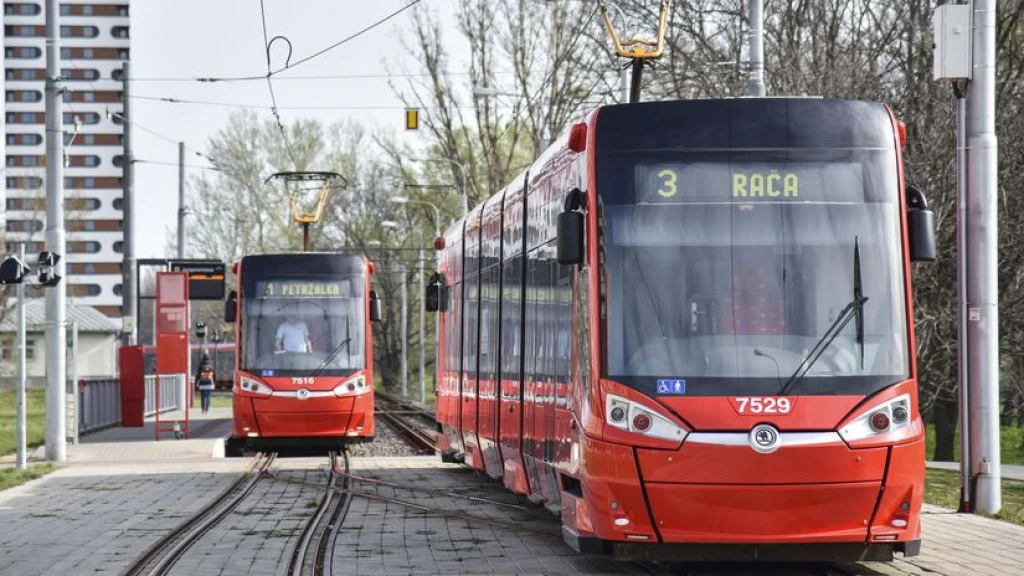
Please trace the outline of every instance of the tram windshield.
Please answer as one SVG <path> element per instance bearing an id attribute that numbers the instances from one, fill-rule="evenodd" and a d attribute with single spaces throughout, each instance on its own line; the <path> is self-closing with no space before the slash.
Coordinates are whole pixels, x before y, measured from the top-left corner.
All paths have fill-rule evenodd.
<path id="1" fill-rule="evenodd" d="M 240 364 L 245 371 L 264 376 L 346 375 L 365 367 L 365 325 L 364 276 L 353 276 L 341 278 L 288 278 L 256 281 L 254 293 L 244 300 L 242 324 L 244 337 Z"/>
<path id="2" fill-rule="evenodd" d="M 807 373 L 786 389 L 793 394 L 866 394 L 908 377 L 908 344 L 895 153 L 882 150 L 815 150 L 610 154 L 598 157 L 598 191 L 602 198 L 604 247 L 602 255 L 606 345 L 605 372 L 609 377 L 656 393 L 682 393 L 688 395 L 777 394 L 803 363 Z M 856 288 L 868 300 L 851 310 Z M 676 390 L 659 390 L 658 380 L 671 380 Z M 842 326 L 833 340 L 825 336 L 833 325 Z M 808 365 L 819 342 L 825 346 L 819 357 Z"/>

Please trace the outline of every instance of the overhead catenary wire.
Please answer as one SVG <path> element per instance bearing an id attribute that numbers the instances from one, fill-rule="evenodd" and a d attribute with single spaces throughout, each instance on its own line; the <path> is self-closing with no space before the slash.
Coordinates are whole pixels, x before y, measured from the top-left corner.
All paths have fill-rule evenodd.
<path id="1" fill-rule="evenodd" d="M 359 30 L 309 56 L 300 59 L 294 63 L 287 61 L 284 66 L 276 70 L 270 69 L 269 55 L 268 51 L 268 71 L 266 76 L 209 77 L 195 79 L 201 82 L 220 82 L 249 81 L 272 77 L 312 60 L 359 37 L 401 14 L 421 2 L 423 0 L 413 0 L 407 4 Z M 267 35 L 265 14 L 263 20 L 265 44 Z M 261 15 L 264 11 L 263 6 L 263 0 L 261 0 Z"/>
<path id="2" fill-rule="evenodd" d="M 278 36 L 269 40 L 267 27 L 264 0 L 260 0 L 261 20 L 267 67 L 266 79 L 271 99 L 272 106 L 271 111 L 283 140 L 286 151 L 295 169 L 299 168 L 297 160 L 288 137 L 287 132 L 281 120 L 271 77 L 273 75 L 270 52 L 273 41 L 279 39 L 284 40 L 288 46 L 288 56 L 286 60 L 286 67 L 288 66 L 291 56 L 292 49 L 291 43 L 286 37 Z"/>
<path id="3" fill-rule="evenodd" d="M 160 102 L 170 104 L 197 105 L 258 110 L 272 110 L 273 106 L 254 104 L 186 99 L 162 96 L 133 95 L 129 98 L 134 99 Z M 405 110 L 408 106 L 400 105 L 327 105 L 323 106 L 279 106 L 276 110 L 311 111 L 350 110 Z M 438 106 L 433 107 L 423 107 L 420 109 L 430 109 L 441 108 Z M 474 108 L 466 105 L 466 109 Z"/>

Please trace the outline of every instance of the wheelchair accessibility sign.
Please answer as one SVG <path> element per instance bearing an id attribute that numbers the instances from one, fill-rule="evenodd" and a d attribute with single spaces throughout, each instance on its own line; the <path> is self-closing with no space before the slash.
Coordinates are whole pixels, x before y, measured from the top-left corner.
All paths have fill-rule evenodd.
<path id="1" fill-rule="evenodd" d="M 685 394 L 686 384 L 686 380 L 658 380 L 657 385 L 657 394 L 662 395 L 680 395 Z"/>

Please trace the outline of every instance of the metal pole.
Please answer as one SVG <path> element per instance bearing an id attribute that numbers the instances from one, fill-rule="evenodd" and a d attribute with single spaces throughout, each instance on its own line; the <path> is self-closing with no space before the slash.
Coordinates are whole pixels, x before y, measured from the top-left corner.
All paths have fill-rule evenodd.
<path id="1" fill-rule="evenodd" d="M 974 478 L 974 512 L 996 514 L 1001 509 L 1001 486 L 999 420 L 998 282 L 997 157 L 997 138 L 995 132 L 995 14 L 997 0 L 976 0 L 972 3 L 973 55 L 973 69 L 967 95 L 967 167 L 968 173 L 967 220 L 967 246 L 968 358 L 971 472 Z"/>
<path id="2" fill-rule="evenodd" d="M 629 84 L 629 72 L 627 67 L 623 66 L 620 70 L 620 103 L 624 104 L 629 102 L 630 87 Z"/>
<path id="3" fill-rule="evenodd" d="M 185 146 L 183 142 L 178 142 L 178 149 L 179 154 L 178 213 L 177 244 L 177 257 L 181 259 L 185 259 L 185 249 L 186 217 L 187 213 L 185 195 Z"/>
<path id="4" fill-rule="evenodd" d="M 132 145 L 132 117 L 130 111 L 130 65 L 127 61 L 123 63 L 123 77 L 122 81 L 123 103 L 122 123 L 124 150 L 122 168 L 123 190 L 123 220 L 122 309 L 123 318 L 131 323 L 122 333 L 122 345 L 132 345 L 137 342 L 138 318 L 137 300 L 138 274 L 136 263 L 134 241 L 134 157 Z"/>
<path id="5" fill-rule="evenodd" d="M 632 76 L 629 102 L 634 103 L 639 102 L 641 98 L 641 94 L 643 67 L 643 60 L 635 57 L 632 61 Z"/>
<path id="6" fill-rule="evenodd" d="M 65 276 L 65 257 L 66 247 L 64 225 L 63 154 L 64 143 L 62 94 L 63 90 L 59 75 L 60 39 L 58 0 L 46 0 L 45 14 L 47 39 L 46 52 L 47 73 L 45 86 L 46 98 L 45 110 L 46 124 L 46 242 L 48 251 L 61 256 L 53 271 L 61 277 Z M 66 380 L 66 325 L 66 280 L 46 290 L 46 364 L 47 368 L 46 411 L 46 455 L 48 460 L 66 461 Z"/>
<path id="7" fill-rule="evenodd" d="M 957 241 L 958 298 L 958 397 L 961 435 L 960 439 L 961 495 L 960 512 L 970 512 L 972 501 L 970 455 L 970 429 L 968 357 L 967 334 L 967 309 L 966 297 L 967 259 L 966 255 L 967 245 L 966 225 L 967 221 L 967 165 L 966 132 L 966 100 L 963 93 L 958 90 L 957 97 Z"/>
<path id="8" fill-rule="evenodd" d="M 23 282 L 18 284 L 17 291 L 18 310 L 17 315 L 17 429 L 17 459 L 16 464 L 18 469 L 25 469 L 27 465 L 26 400 L 26 337 L 25 288 Z M 25 260 L 25 247 L 23 242 L 19 247 L 19 259 L 23 264 Z"/>
<path id="9" fill-rule="evenodd" d="M 749 0 L 750 21 L 749 36 L 749 62 L 750 68 L 747 95 L 759 97 L 765 96 L 765 85 L 763 79 L 763 0 Z"/>
<path id="10" fill-rule="evenodd" d="M 74 398 L 75 414 L 73 429 L 71 436 L 73 444 L 77 445 L 79 442 L 78 422 L 80 422 L 82 417 L 81 410 L 82 406 L 78 401 L 79 397 L 78 384 L 78 363 L 79 353 L 78 324 L 73 319 L 70 324 L 71 330 L 71 343 L 70 347 L 71 355 L 70 369 L 71 375 L 71 397 Z"/>
<path id="11" fill-rule="evenodd" d="M 421 241 L 420 247 L 418 252 L 419 304 L 419 379 L 420 402 L 425 404 L 425 350 L 426 344 L 425 339 L 425 308 L 424 267 L 424 255 Z"/>
<path id="12" fill-rule="evenodd" d="M 407 281 L 405 268 L 401 269 L 401 360 L 402 382 L 402 397 L 408 397 L 408 368 L 407 347 L 408 333 L 407 310 Z"/>

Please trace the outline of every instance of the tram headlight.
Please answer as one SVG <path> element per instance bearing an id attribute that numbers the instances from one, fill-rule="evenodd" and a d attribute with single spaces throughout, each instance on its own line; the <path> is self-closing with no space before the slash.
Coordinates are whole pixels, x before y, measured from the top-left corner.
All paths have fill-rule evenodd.
<path id="1" fill-rule="evenodd" d="M 902 429 L 910 425 L 909 395 L 904 394 L 875 406 L 865 411 L 859 416 L 848 423 L 839 430 L 839 434 L 845 441 L 850 442 L 870 438 Z"/>
<path id="2" fill-rule="evenodd" d="M 668 419 L 654 412 L 649 408 L 620 396 L 612 394 L 606 394 L 606 420 L 608 424 L 624 431 L 670 440 L 682 441 L 688 433 Z"/>
<path id="3" fill-rule="evenodd" d="M 273 389 L 269 386 L 257 380 L 244 376 L 240 376 L 240 381 L 239 385 L 242 391 L 261 396 L 271 396 L 273 393 Z"/>
<path id="4" fill-rule="evenodd" d="M 336 386 L 333 391 L 335 395 L 339 397 L 344 396 L 351 396 L 364 394 L 369 391 L 365 377 L 361 375 L 355 378 L 345 381 Z"/>

